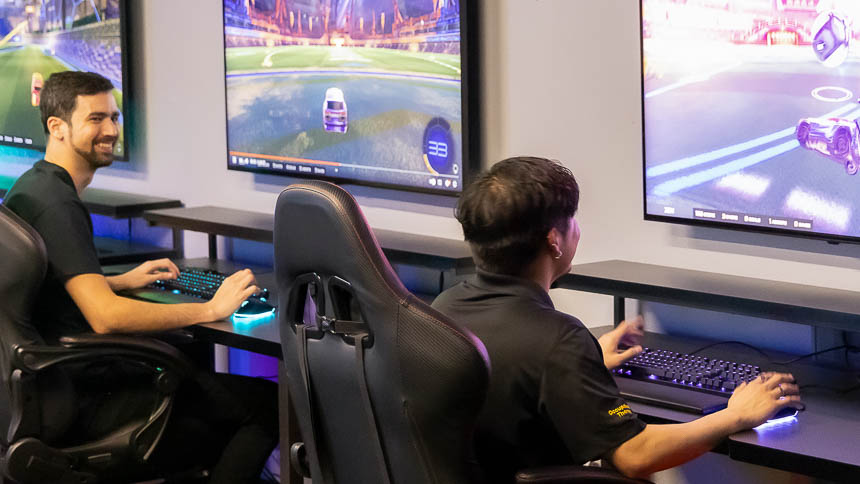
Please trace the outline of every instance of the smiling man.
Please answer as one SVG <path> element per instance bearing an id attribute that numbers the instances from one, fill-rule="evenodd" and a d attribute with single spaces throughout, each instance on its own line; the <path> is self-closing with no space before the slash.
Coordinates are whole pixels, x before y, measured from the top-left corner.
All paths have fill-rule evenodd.
<path id="1" fill-rule="evenodd" d="M 49 265 L 33 316 L 33 324 L 47 342 L 56 343 L 61 336 L 84 332 L 111 333 L 158 332 L 227 318 L 250 296 L 258 291 L 253 274 L 247 268 L 227 278 L 209 302 L 192 304 L 154 304 L 122 297 L 116 291 L 143 287 L 158 279 L 176 278 L 180 270 L 168 259 L 147 262 L 124 274 L 106 277 L 101 269 L 94 244 L 91 216 L 79 197 L 99 168 L 111 165 L 118 136 L 119 114 L 111 82 L 98 74 L 68 71 L 54 74 L 45 82 L 40 105 L 42 120 L 47 137 L 45 159 L 37 162 L 16 181 L 3 202 L 43 236 Z M 210 483 L 254 483 L 277 440 L 277 386 L 265 380 L 230 375 L 202 374 L 193 381 L 182 382 L 166 431 L 149 462 L 168 472 L 199 466 L 212 470 Z M 119 426 L 123 420 L 150 412 L 150 388 L 143 384 L 138 370 L 117 365 L 106 368 L 68 368 L 83 402 L 70 432 L 83 439 L 98 437 L 99 432 Z"/>

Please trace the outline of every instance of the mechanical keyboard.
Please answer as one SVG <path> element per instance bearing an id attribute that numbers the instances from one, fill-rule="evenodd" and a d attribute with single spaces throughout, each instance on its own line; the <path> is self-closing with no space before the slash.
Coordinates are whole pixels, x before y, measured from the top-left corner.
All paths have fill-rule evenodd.
<path id="1" fill-rule="evenodd" d="M 641 353 L 612 372 L 622 396 L 630 400 L 700 414 L 707 414 L 724 408 L 735 388 L 742 382 L 754 379 L 761 373 L 761 369 L 754 365 L 679 353 L 660 349 L 644 348 Z"/>
<path id="2" fill-rule="evenodd" d="M 190 267 L 181 267 L 179 278 L 159 280 L 147 287 L 157 290 L 154 299 L 164 302 L 165 297 L 157 297 L 160 293 L 170 299 L 177 296 L 172 302 L 179 302 L 208 300 L 212 298 L 224 280 L 228 275 L 209 269 Z M 267 302 L 269 291 L 263 287 L 260 294 L 251 297 L 263 302 Z"/>

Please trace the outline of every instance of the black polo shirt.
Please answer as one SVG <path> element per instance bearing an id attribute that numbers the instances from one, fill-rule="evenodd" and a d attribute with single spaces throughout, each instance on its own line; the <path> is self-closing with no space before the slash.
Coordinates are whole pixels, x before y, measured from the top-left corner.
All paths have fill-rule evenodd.
<path id="1" fill-rule="evenodd" d="M 533 281 L 478 270 L 477 275 L 443 292 L 433 303 L 434 307 L 475 333 L 484 343 L 489 354 L 492 369 L 487 401 L 479 418 L 476 446 L 478 457 L 491 482 L 512 482 L 515 471 L 528 467 L 582 463 L 600 458 L 637 434 L 645 427 L 621 397 L 609 371 L 605 367 L 598 342 L 577 318 L 555 310 L 549 295 Z"/>
<path id="2" fill-rule="evenodd" d="M 4 204 L 29 224 L 41 235 L 47 249 L 48 267 L 46 279 L 37 300 L 32 323 L 47 342 L 56 342 L 61 335 L 92 331 L 91 328 L 63 286 L 73 276 L 92 273 L 102 274 L 93 240 L 93 230 L 90 214 L 77 194 L 72 178 L 65 169 L 55 164 L 42 160 L 37 162 L 19 178 L 7 194 Z"/>

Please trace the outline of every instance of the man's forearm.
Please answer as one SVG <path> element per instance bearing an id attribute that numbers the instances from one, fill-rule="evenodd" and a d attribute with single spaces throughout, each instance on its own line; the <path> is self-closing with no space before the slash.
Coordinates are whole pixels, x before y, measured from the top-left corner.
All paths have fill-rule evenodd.
<path id="1" fill-rule="evenodd" d="M 95 314 L 84 314 L 93 329 L 96 333 L 132 333 L 165 331 L 184 327 L 194 324 L 216 320 L 208 303 L 174 304 L 166 305 L 144 302 L 117 296 L 108 307 L 102 308 Z"/>
<path id="2" fill-rule="evenodd" d="M 129 289 L 128 285 L 125 281 L 124 275 L 116 275 L 114 276 L 106 276 L 105 278 L 108 284 L 112 291 L 117 292 L 124 290 Z"/>
<path id="3" fill-rule="evenodd" d="M 618 447 L 611 456 L 612 464 L 624 474 L 633 477 L 644 477 L 659 471 L 685 463 L 709 451 L 730 434 L 739 431 L 743 428 L 739 420 L 731 412 L 724 410 L 684 424 L 649 425 L 639 434 Z"/>

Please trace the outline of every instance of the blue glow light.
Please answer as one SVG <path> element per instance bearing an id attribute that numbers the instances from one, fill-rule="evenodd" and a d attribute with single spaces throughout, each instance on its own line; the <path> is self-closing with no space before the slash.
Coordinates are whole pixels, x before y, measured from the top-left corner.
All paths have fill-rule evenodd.
<path id="1" fill-rule="evenodd" d="M 761 431 L 765 431 L 779 427 L 783 427 L 793 425 L 798 421 L 796 414 L 780 418 L 771 420 L 770 420 L 752 429 L 758 432 Z"/>
<path id="2" fill-rule="evenodd" d="M 257 322 L 268 318 L 272 318 L 275 313 L 275 307 L 270 310 L 262 313 L 254 314 L 239 314 L 235 313 L 231 316 L 231 320 L 234 324 L 241 325 L 245 325 Z"/>

